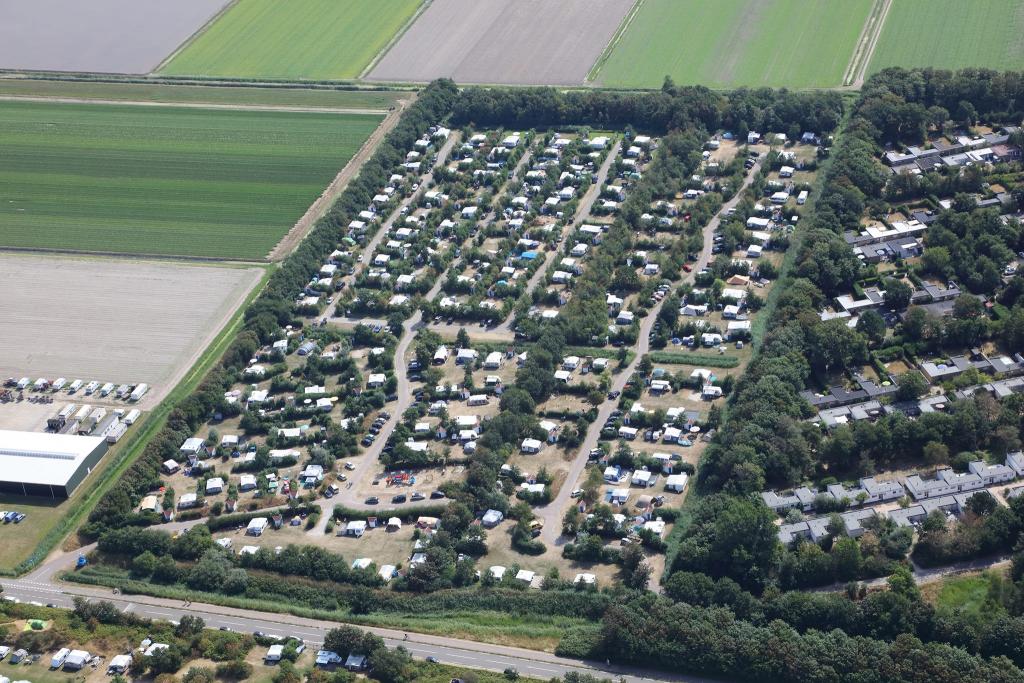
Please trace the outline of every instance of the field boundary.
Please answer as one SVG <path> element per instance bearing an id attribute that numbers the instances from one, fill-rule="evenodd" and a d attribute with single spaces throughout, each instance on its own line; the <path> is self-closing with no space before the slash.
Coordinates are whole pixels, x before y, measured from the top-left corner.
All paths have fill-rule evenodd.
<path id="1" fill-rule="evenodd" d="M 842 87 L 849 87 L 858 90 L 863 84 L 864 76 L 878 43 L 889 12 L 894 0 L 875 0 L 845 72 L 841 83 Z"/>
<path id="2" fill-rule="evenodd" d="M 229 0 L 221 10 L 216 13 L 205 23 L 183 41 L 180 45 L 161 61 L 152 69 L 148 73 L 152 74 L 157 73 L 202 35 L 209 30 L 211 26 L 222 18 L 225 14 L 236 6 L 240 0 Z"/>
<path id="3" fill-rule="evenodd" d="M 40 563 L 79 526 L 86 514 L 90 513 L 99 499 L 119 480 L 121 475 L 140 455 L 153 436 L 163 427 L 169 415 L 181 400 L 189 396 L 237 336 L 244 321 L 244 311 L 264 289 L 275 269 L 273 265 L 259 264 L 264 270 L 264 274 L 232 314 L 227 323 L 177 384 L 147 416 L 141 428 L 133 433 L 116 459 L 109 461 L 91 484 L 89 493 L 43 537 L 33 552 L 10 572 L 4 571 L 0 575 L 20 576 L 30 571 Z"/>
<path id="4" fill-rule="evenodd" d="M 357 80 L 361 80 L 367 77 L 372 70 L 379 62 L 397 43 L 414 24 L 427 9 L 432 4 L 433 0 L 424 0 L 410 18 L 392 37 L 357 76 Z"/>
<path id="5" fill-rule="evenodd" d="M 399 121 L 407 103 L 415 100 L 415 94 L 411 99 L 398 101 L 395 108 L 387 115 L 314 202 L 270 252 L 267 257 L 268 261 L 280 261 L 301 242 L 318 220 L 326 214 L 336 199 L 358 173 L 362 166 L 370 157 L 380 143 Z"/>
<path id="6" fill-rule="evenodd" d="M 203 109 L 215 109 L 237 111 L 256 111 L 302 113 L 328 113 L 348 115 L 387 115 L 390 110 L 378 109 L 348 108 L 314 107 L 275 105 L 175 102 L 163 102 L 140 100 L 111 100 L 95 98 L 79 98 L 36 96 L 0 95 L 0 101 L 18 101 L 65 104 L 90 104 L 114 106 L 128 106 Z"/>
<path id="7" fill-rule="evenodd" d="M 604 65 L 632 22 L 638 14 L 645 0 L 636 0 L 633 6 L 624 18 L 619 27 L 597 58 L 585 77 L 584 84 L 593 83 L 596 79 L 601 69 Z"/>
<path id="8" fill-rule="evenodd" d="M 228 264 L 264 267 L 268 264 L 266 260 L 237 259 L 228 257 L 172 254 L 156 254 L 132 252 L 113 252 L 67 249 L 48 247 L 30 247 L 0 246 L 0 253 L 42 254 L 75 255 L 134 260 L 153 260 L 177 262 L 195 262 L 215 264 Z"/>

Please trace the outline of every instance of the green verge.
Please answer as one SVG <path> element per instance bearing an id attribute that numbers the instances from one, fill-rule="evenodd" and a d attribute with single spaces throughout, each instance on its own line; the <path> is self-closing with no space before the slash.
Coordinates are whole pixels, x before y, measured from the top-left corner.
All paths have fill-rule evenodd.
<path id="1" fill-rule="evenodd" d="M 126 570 L 105 566 L 90 566 L 75 572 L 66 572 L 59 577 L 63 580 L 86 585 L 116 588 L 124 595 L 131 594 L 203 603 L 240 609 L 282 614 L 331 622 L 400 629 L 420 633 L 453 636 L 483 642 L 511 644 L 532 649 L 551 649 L 567 630 L 586 628 L 590 622 L 581 618 L 541 615 L 514 615 L 489 611 L 410 614 L 397 613 L 356 615 L 346 612 L 321 610 L 287 604 L 282 601 L 235 597 L 172 586 L 157 585 L 129 578 Z"/>
<path id="2" fill-rule="evenodd" d="M 654 363 L 662 363 L 697 366 L 697 365 L 728 369 L 736 367 L 740 364 L 740 359 L 734 356 L 715 354 L 705 354 L 694 352 L 655 351 L 648 354 L 650 358 Z"/>
<path id="3" fill-rule="evenodd" d="M 34 552 L 11 571 L 0 571 L 0 575 L 19 576 L 32 570 L 77 526 L 138 456 L 152 437 L 163 427 L 168 416 L 178 402 L 192 393 L 206 373 L 221 356 L 241 329 L 244 311 L 265 286 L 274 270 L 274 266 L 263 266 L 265 271 L 263 276 L 235 312 L 230 321 L 201 356 L 182 380 L 147 417 L 141 429 L 135 431 L 113 461 L 110 461 L 91 484 L 91 488 L 85 497 L 78 501 L 75 509 L 67 515 L 42 538 Z"/>

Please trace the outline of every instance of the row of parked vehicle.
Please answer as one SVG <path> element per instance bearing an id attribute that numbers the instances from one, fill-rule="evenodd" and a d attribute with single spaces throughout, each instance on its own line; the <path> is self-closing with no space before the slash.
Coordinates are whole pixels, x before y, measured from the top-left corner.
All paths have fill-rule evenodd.
<path id="1" fill-rule="evenodd" d="M 23 513 L 15 511 L 0 511 L 0 518 L 4 524 L 15 523 L 15 524 L 19 523 L 25 519 L 27 515 Z"/>

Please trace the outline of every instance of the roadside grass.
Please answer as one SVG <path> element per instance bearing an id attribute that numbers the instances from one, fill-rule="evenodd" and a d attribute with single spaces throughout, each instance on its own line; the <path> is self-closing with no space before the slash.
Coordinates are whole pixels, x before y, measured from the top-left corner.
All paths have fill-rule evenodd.
<path id="1" fill-rule="evenodd" d="M 312 609 L 274 600 L 232 597 L 173 586 L 158 585 L 130 579 L 126 570 L 108 566 L 91 566 L 76 572 L 67 572 L 60 577 L 64 580 L 87 585 L 117 588 L 123 593 L 183 600 L 257 611 L 291 614 L 295 616 L 332 622 L 400 629 L 411 632 L 448 636 L 481 642 L 552 652 L 562 636 L 570 628 L 587 626 L 589 622 L 583 619 L 538 615 L 516 615 L 486 611 L 468 612 L 451 611 L 410 615 L 386 613 L 363 615 L 353 615 L 346 612 Z"/>
<path id="2" fill-rule="evenodd" d="M 651 362 L 683 365 L 704 366 L 727 369 L 737 367 L 740 363 L 740 359 L 734 356 L 719 354 L 704 354 L 697 352 L 652 351 L 649 355 Z"/>
<path id="3" fill-rule="evenodd" d="M 0 246 L 95 252 L 186 256 L 249 260 L 263 260 L 380 124 L 380 115 L 254 111 L 8 101 L 0 103 L 0 181 L 6 200 L 0 204 Z"/>
<path id="4" fill-rule="evenodd" d="M 959 69 L 967 67 L 994 68 L 1000 70 L 1018 70 L 1024 68 L 1024 11 L 1019 0 L 973 0 L 968 7 L 960 0 L 896 0 L 891 7 L 867 70 L 869 75 L 891 66 L 911 68 Z M 907 39 L 911 35 L 928 39 Z"/>
<path id="5" fill-rule="evenodd" d="M 266 106 L 371 109 L 388 109 L 398 101 L 411 95 L 408 91 L 282 87 L 253 87 L 205 85 L 191 85 L 164 83 L 111 82 L 87 80 L 18 79 L 0 79 L 0 96 L 67 98 L 148 102 L 174 104 L 261 105 Z"/>
<path id="6" fill-rule="evenodd" d="M 757 86 L 785 86 L 793 88 L 830 87 L 839 86 L 871 7 L 873 0 L 847 0 L 843 2 L 805 2 L 801 0 L 720 0 L 713 2 L 698 0 L 646 0 L 607 57 L 596 75 L 597 84 L 614 87 L 658 88 L 667 75 L 679 84 L 699 84 L 714 87 Z M 936 11 L 936 17 L 949 17 Z"/>
<path id="7" fill-rule="evenodd" d="M 190 371 L 153 411 L 144 414 L 144 419 L 136 424 L 137 429 L 130 430 L 121 448 L 108 454 L 104 459 L 106 464 L 86 486 L 80 486 L 78 490 L 86 493 L 80 498 L 71 497 L 74 505 L 60 513 L 55 525 L 45 534 L 28 557 L 22 560 L 12 556 L 13 571 L 0 566 L 0 575 L 20 575 L 30 571 L 47 557 L 52 550 L 72 531 L 80 525 L 88 513 L 119 479 L 121 475 L 142 452 L 148 442 L 164 425 L 169 414 L 178 403 L 192 393 L 205 375 L 220 358 L 241 329 L 244 311 L 265 286 L 274 270 L 274 266 L 267 266 L 260 282 L 256 285 L 225 327 L 199 358 Z"/>
<path id="8" fill-rule="evenodd" d="M 407 22 L 422 4 L 422 0 L 292 0 L 240 0 L 160 69 L 161 74 L 305 80 L 336 80 L 355 79 Z"/>

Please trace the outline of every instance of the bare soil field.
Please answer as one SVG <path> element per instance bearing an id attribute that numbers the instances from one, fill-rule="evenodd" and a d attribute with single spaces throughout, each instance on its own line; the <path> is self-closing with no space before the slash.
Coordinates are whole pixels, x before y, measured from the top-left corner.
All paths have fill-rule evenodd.
<path id="1" fill-rule="evenodd" d="M 153 388 L 139 406 L 144 409 L 158 402 L 179 380 L 226 323 L 265 271 L 257 267 L 228 267 L 94 258 L 1 254 L 0 259 L 0 289 L 4 294 L 0 315 L 0 376 L 58 377 L 119 383 L 148 383 Z"/>
<path id="2" fill-rule="evenodd" d="M 633 0 L 493 0 L 435 0 L 370 72 L 370 80 L 424 82 L 440 77 L 450 77 L 460 83 L 484 83 L 573 85 L 582 84 L 589 70 L 613 36 L 633 4 Z"/>
<path id="3" fill-rule="evenodd" d="M 142 74 L 150 71 L 223 8 L 228 0 L 91 0 L 87 3 L 76 0 L 0 0 L 0 68 L 8 69 Z"/>

